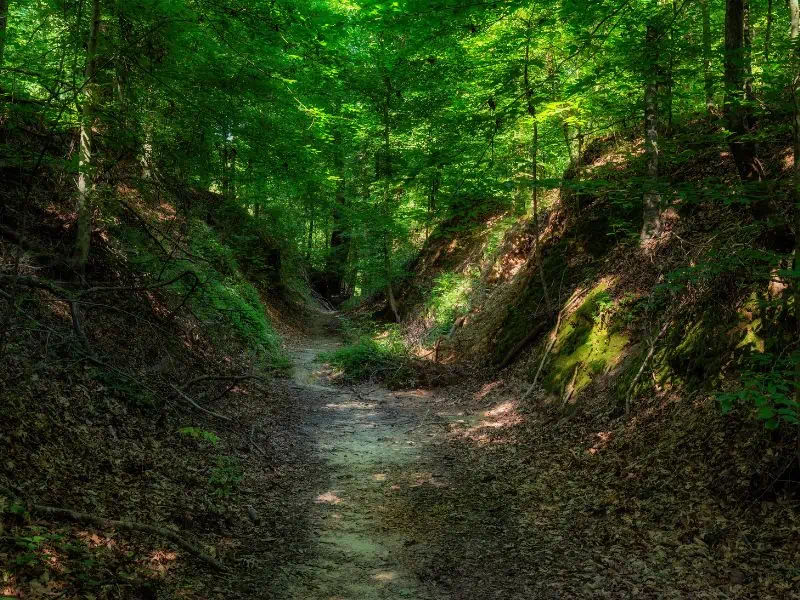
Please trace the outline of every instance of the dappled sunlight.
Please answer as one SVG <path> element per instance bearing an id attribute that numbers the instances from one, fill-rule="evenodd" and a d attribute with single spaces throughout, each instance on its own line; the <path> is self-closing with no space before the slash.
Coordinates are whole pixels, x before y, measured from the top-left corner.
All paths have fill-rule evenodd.
<path id="1" fill-rule="evenodd" d="M 314 503 L 321 504 L 337 505 L 344 501 L 333 491 L 328 491 L 317 496 Z"/>
<path id="2" fill-rule="evenodd" d="M 442 476 L 431 472 L 418 472 L 411 475 L 413 483 L 409 484 L 411 488 L 428 485 L 438 488 L 444 488 L 449 487 L 449 484 L 443 480 Z"/>
<path id="3" fill-rule="evenodd" d="M 607 447 L 614 437 L 614 431 L 602 431 L 594 434 L 594 444 L 591 448 L 587 449 L 587 453 L 591 455 L 595 455 L 599 453 Z"/>
<path id="4" fill-rule="evenodd" d="M 85 531 L 81 531 L 76 535 L 81 539 L 91 548 L 105 547 L 109 549 L 116 545 L 116 541 L 108 536 L 100 535 L 98 533 Z"/>
<path id="5" fill-rule="evenodd" d="M 173 566 L 177 559 L 177 555 L 174 551 L 160 550 L 154 550 L 148 557 L 148 563 L 150 571 L 160 576 L 164 576 Z"/>
<path id="6" fill-rule="evenodd" d="M 510 429 L 522 423 L 525 419 L 519 412 L 518 402 L 514 400 L 507 400 L 484 412 L 479 416 L 466 419 L 460 419 L 449 424 L 450 435 L 476 443 L 480 446 L 492 444 L 505 444 L 514 442 L 513 437 L 499 435 L 500 431 Z"/>
<path id="7" fill-rule="evenodd" d="M 375 403 L 369 403 L 361 401 L 349 401 L 336 403 L 334 402 L 325 404 L 323 407 L 334 410 L 373 410 L 377 407 Z"/>
<path id="8" fill-rule="evenodd" d="M 9 581 L 5 582 L 0 582 L 0 593 L 3 597 L 14 598 L 18 598 L 22 597 L 21 591 L 14 585 L 15 578 L 9 576 Z"/>
<path id="9" fill-rule="evenodd" d="M 478 392 L 475 393 L 473 397 L 476 400 L 482 400 L 484 399 L 493 392 L 498 390 L 503 387 L 505 381 L 501 380 L 496 380 L 491 382 L 483 384 Z"/>
<path id="10" fill-rule="evenodd" d="M 405 390 L 397 391 L 392 394 L 398 398 L 414 398 L 421 399 L 419 398 L 429 399 L 434 397 L 434 393 L 430 390 L 426 389 L 414 389 L 412 390 Z"/>

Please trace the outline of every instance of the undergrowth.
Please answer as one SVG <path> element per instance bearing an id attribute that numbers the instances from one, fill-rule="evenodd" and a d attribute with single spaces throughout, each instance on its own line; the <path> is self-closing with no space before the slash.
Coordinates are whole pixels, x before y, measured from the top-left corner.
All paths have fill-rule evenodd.
<path id="1" fill-rule="evenodd" d="M 345 380 L 356 382 L 374 379 L 384 381 L 389 388 L 410 387 L 416 379 L 412 364 L 410 352 L 397 326 L 370 329 L 344 320 L 343 331 L 350 344 L 337 350 L 320 355 L 320 360 L 328 363 L 338 369 Z"/>
<path id="2" fill-rule="evenodd" d="M 223 346 L 230 342 L 243 346 L 252 352 L 255 362 L 263 367 L 284 368 L 288 361 L 281 353 L 280 340 L 266 314 L 266 308 L 256 287 L 245 278 L 233 249 L 221 241 L 216 231 L 204 222 L 193 218 L 189 223 L 189 251 L 193 256 L 192 260 L 165 258 L 157 253 L 142 230 L 122 227 L 117 233 L 128 247 L 129 264 L 137 272 L 148 275 L 157 281 L 177 280 L 164 288 L 172 298 L 173 311 L 187 310 L 201 322 L 215 344 Z"/>

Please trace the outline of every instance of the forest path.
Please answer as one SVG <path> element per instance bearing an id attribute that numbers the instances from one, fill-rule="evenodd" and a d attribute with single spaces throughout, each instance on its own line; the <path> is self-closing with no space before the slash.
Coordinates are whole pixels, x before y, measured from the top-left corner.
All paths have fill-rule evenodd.
<path id="1" fill-rule="evenodd" d="M 316 456 L 310 459 L 322 466 L 323 478 L 309 483 L 308 496 L 297 501 L 305 502 L 313 524 L 316 546 L 307 563 L 285 568 L 284 588 L 288 599 L 353 600 L 446 598 L 416 579 L 413 565 L 402 564 L 403 548 L 416 543 L 392 524 L 389 507 L 407 485 L 419 479 L 421 471 L 430 471 L 420 464 L 421 456 L 418 432 L 430 412 L 424 403 L 425 391 L 392 392 L 380 385 L 343 386 L 332 383 L 330 369 L 319 360 L 319 355 L 343 345 L 335 331 L 339 321 L 336 313 L 319 311 L 314 314 L 313 337 L 289 349 L 294 362 L 294 384 L 307 404 L 303 433 L 315 440 Z"/>

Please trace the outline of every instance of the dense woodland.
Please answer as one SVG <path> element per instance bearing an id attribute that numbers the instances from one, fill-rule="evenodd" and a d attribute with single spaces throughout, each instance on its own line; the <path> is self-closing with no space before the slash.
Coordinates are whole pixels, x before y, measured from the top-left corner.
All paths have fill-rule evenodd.
<path id="1" fill-rule="evenodd" d="M 0 0 L 0 598 L 800 598 L 800 25 L 800 0 L 309 0 Z M 358 433 L 371 417 L 376 434 Z"/>

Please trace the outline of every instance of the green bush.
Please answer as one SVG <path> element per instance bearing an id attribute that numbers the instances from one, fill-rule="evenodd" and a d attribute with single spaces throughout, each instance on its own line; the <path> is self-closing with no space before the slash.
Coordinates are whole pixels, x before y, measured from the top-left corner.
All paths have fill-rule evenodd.
<path id="1" fill-rule="evenodd" d="M 375 335 L 361 334 L 349 345 L 332 352 L 321 354 L 320 359 L 339 369 L 349 381 L 363 381 L 374 377 L 385 381 L 389 387 L 402 387 L 414 384 L 414 373 L 410 359 L 410 354 L 397 327 L 391 327 Z"/>
<path id="2" fill-rule="evenodd" d="M 475 272 L 464 274 L 453 272 L 445 272 L 436 279 L 429 298 L 426 304 L 429 316 L 433 319 L 433 326 L 427 335 L 430 341 L 449 332 L 458 317 L 468 312 L 471 306 L 470 296 L 479 277 L 479 273 Z"/>

